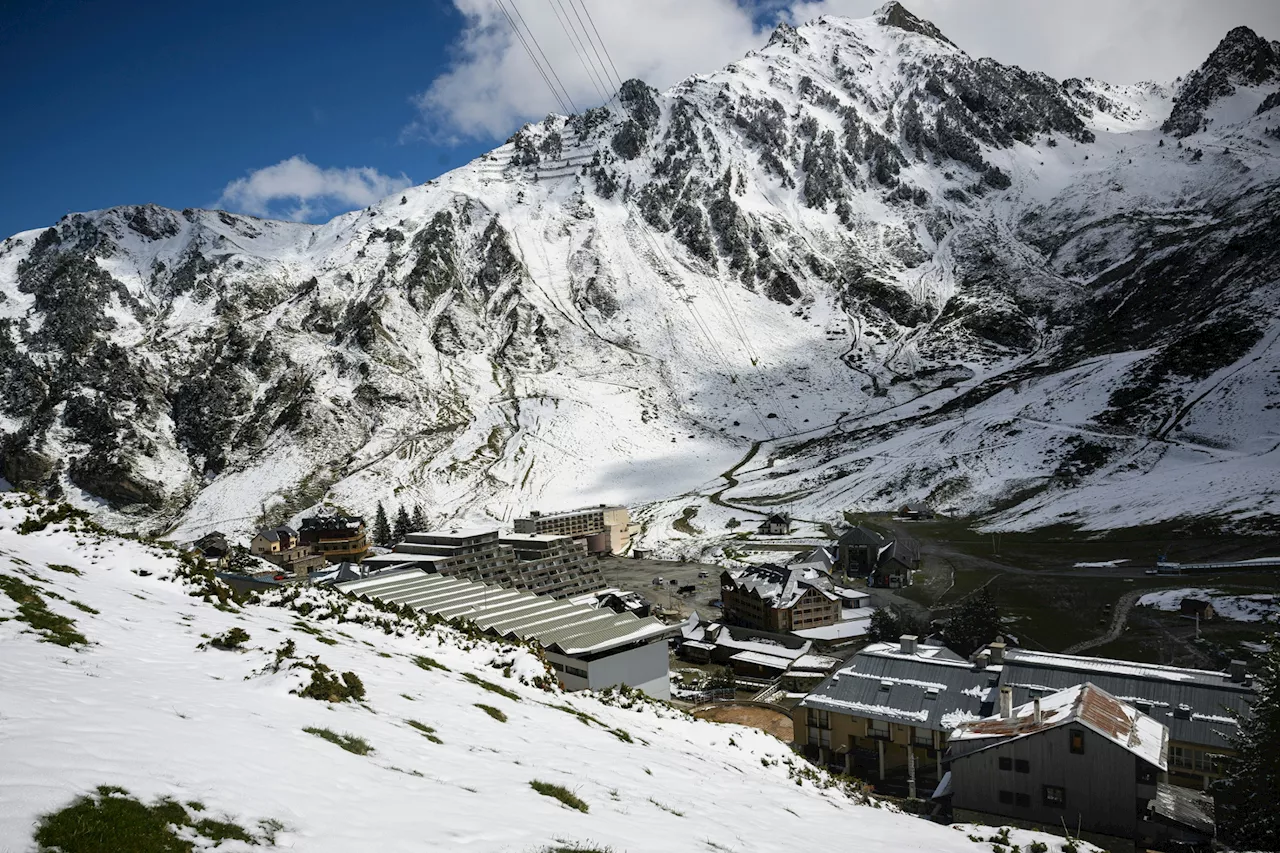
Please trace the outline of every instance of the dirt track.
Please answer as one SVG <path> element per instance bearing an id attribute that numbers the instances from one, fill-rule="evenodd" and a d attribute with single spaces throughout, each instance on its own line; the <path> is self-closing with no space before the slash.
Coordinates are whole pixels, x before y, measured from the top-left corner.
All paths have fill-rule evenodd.
<path id="1" fill-rule="evenodd" d="M 787 743 L 793 741 L 794 733 L 792 720 L 785 711 L 728 703 L 698 710 L 693 715 L 700 719 L 739 724 L 755 728 L 770 734 Z"/>

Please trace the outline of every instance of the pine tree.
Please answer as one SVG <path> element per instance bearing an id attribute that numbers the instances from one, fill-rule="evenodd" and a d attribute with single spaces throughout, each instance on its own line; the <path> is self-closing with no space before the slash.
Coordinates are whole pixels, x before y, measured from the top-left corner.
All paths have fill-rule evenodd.
<path id="1" fill-rule="evenodd" d="M 373 538 L 376 545 L 383 547 L 389 547 L 391 544 L 392 534 L 387 514 L 382 502 L 378 502 L 373 531 Z"/>
<path id="2" fill-rule="evenodd" d="M 1230 746 L 1237 754 L 1225 759 L 1225 777 L 1215 784 L 1216 815 L 1218 831 L 1223 840 L 1237 849 L 1258 850 L 1280 850 L 1280 810 L 1275 807 L 1280 801 L 1280 736 L 1280 635 L 1272 638 L 1269 651 L 1258 660 L 1253 676 L 1257 694 L 1251 709 L 1239 718 L 1237 730 L 1229 735 Z"/>
<path id="3" fill-rule="evenodd" d="M 867 637 L 872 642 L 884 642 L 896 640 L 900 636 L 898 620 L 892 609 L 885 607 L 876 610 L 872 615 L 868 625 Z"/>
<path id="4" fill-rule="evenodd" d="M 957 653 L 967 656 L 981 646 L 994 640 L 1002 631 L 1002 621 L 992 596 L 987 586 L 983 588 L 959 604 L 954 610 L 944 633 L 947 646 Z"/>
<path id="5" fill-rule="evenodd" d="M 411 520 L 405 508 L 402 505 L 397 512 L 394 524 L 393 535 L 393 541 L 397 543 L 403 541 L 406 536 L 412 531 Z"/>
<path id="6" fill-rule="evenodd" d="M 427 522 L 425 514 L 420 504 L 415 504 L 411 519 L 412 527 L 412 531 L 423 531 L 427 529 Z"/>

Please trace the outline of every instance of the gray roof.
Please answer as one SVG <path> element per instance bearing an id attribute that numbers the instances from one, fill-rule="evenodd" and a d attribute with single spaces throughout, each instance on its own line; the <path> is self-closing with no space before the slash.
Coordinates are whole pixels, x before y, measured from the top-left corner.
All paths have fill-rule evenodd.
<path id="1" fill-rule="evenodd" d="M 1015 704 L 1022 704 L 1037 695 L 1044 695 L 1088 681 L 1124 701 L 1137 705 L 1149 715 L 1168 726 L 1171 741 L 1228 747 L 1225 734 L 1236 730 L 1229 713 L 1244 711 L 1254 695 L 1253 688 L 1245 683 L 1233 682 L 1226 673 L 1089 657 L 1010 649 L 1006 652 L 1001 684 L 1012 687 Z M 1149 711 L 1144 702 L 1152 703 Z"/>
<path id="2" fill-rule="evenodd" d="M 870 545 L 868 546 L 880 547 L 886 543 L 885 537 L 867 528 L 860 526 L 855 526 L 842 534 L 839 538 L 839 545 L 845 547 Z"/>
<path id="3" fill-rule="evenodd" d="M 987 716 L 991 711 L 1000 674 L 998 667 L 979 668 L 942 646 L 920 644 L 914 654 L 904 654 L 898 643 L 875 643 L 863 649 L 801 701 L 802 706 L 949 733 L 962 722 Z"/>
<path id="4" fill-rule="evenodd" d="M 431 613 L 446 619 L 464 619 L 495 635 L 534 641 L 549 650 L 572 656 L 594 654 L 635 644 L 653 642 L 679 633 L 679 626 L 666 626 L 654 617 L 640 618 L 630 612 L 619 613 L 533 593 L 412 569 L 379 573 L 372 577 L 336 585 L 338 589 L 353 595 L 399 605 L 407 604 L 420 612 Z"/>

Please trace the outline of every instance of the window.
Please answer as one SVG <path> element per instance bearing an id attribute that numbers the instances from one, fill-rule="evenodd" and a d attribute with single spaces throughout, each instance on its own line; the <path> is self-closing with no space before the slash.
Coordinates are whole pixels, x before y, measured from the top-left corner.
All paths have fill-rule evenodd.
<path id="1" fill-rule="evenodd" d="M 871 720 L 868 723 L 868 734 L 870 737 L 888 739 L 890 735 L 889 723 L 881 721 Z"/>
<path id="2" fill-rule="evenodd" d="M 1084 754 L 1084 731 L 1079 729 L 1070 729 L 1070 751 L 1074 754 Z"/>
<path id="3" fill-rule="evenodd" d="M 822 729 L 814 727 L 809 727 L 809 746 L 830 748 L 831 744 L 831 733 L 829 729 Z"/>
<path id="4" fill-rule="evenodd" d="M 1172 746 L 1170 750 L 1170 762 L 1173 766 L 1183 768 L 1191 768 L 1193 750 L 1179 746 Z"/>
<path id="5" fill-rule="evenodd" d="M 1011 757 L 999 757 L 998 762 L 999 769 L 1002 771 L 1009 771 L 1013 769 L 1013 762 Z"/>
<path id="6" fill-rule="evenodd" d="M 1007 805 L 1014 805 L 1015 799 L 1013 792 L 1005 790 L 998 791 L 999 803 Z"/>
<path id="7" fill-rule="evenodd" d="M 918 728 L 913 728 L 913 742 L 915 746 L 930 748 L 934 748 L 934 739 L 932 730 Z"/>
<path id="8" fill-rule="evenodd" d="M 1021 808 L 1030 808 L 1030 798 L 1029 794 L 1023 793 L 1016 793 L 1016 805 Z"/>
<path id="9" fill-rule="evenodd" d="M 1044 805 L 1059 808 L 1065 808 L 1065 788 L 1058 786 L 1045 785 L 1043 788 L 1043 797 Z"/>
<path id="10" fill-rule="evenodd" d="M 808 719 L 809 725 L 815 727 L 823 729 L 831 729 L 830 714 L 828 711 L 811 708 L 808 711 Z"/>
<path id="11" fill-rule="evenodd" d="M 1194 750 L 1194 769 L 1203 772 L 1213 772 L 1214 768 L 1210 753 L 1198 750 Z"/>
<path id="12" fill-rule="evenodd" d="M 1029 760 L 1019 759 L 1015 761 L 1015 770 L 1019 773 L 1030 773 Z"/>

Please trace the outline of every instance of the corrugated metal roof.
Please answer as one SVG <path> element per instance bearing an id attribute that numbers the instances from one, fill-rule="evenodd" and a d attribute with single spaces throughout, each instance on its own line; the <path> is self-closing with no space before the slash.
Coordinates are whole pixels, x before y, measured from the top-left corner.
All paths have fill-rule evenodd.
<path id="1" fill-rule="evenodd" d="M 533 640 L 546 648 L 571 656 L 604 651 L 642 641 L 658 639 L 680 631 L 678 626 L 668 626 L 653 617 L 638 618 L 632 613 L 622 613 L 483 583 L 409 569 L 334 585 L 349 594 L 396 604 L 406 604 L 421 612 L 431 613 L 447 619 L 465 618 L 485 630 L 498 635 Z"/>
<path id="2" fill-rule="evenodd" d="M 1010 649 L 1006 654 L 1001 684 L 1012 687 L 1016 704 L 1023 704 L 1035 696 L 1056 692 L 1088 681 L 1120 699 L 1134 705 L 1168 727 L 1170 740 L 1221 748 L 1229 747 L 1226 734 L 1236 729 L 1230 714 L 1243 712 L 1255 694 L 1251 686 L 1232 681 L 1227 673 L 1162 666 L 1115 660 Z"/>
<path id="3" fill-rule="evenodd" d="M 932 730 L 949 732 L 960 722 L 977 719 L 990 713 L 999 671 L 995 668 L 979 669 L 942 647 L 921 644 L 915 654 L 904 654 L 895 646 L 876 644 L 858 653 L 843 667 L 828 677 L 799 704 L 806 706 L 889 722 L 905 723 Z"/>

